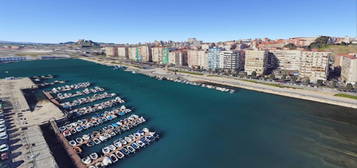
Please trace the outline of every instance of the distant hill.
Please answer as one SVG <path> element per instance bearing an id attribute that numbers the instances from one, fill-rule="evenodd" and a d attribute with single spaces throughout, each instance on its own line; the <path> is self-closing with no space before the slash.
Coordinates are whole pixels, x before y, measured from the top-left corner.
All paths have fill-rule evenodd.
<path id="1" fill-rule="evenodd" d="M 58 43 L 61 44 L 68 45 L 72 45 L 76 43 L 77 42 L 70 41 L 68 42 Z"/>
<path id="2" fill-rule="evenodd" d="M 75 43 L 73 44 L 81 47 L 97 47 L 101 46 L 97 43 L 90 40 L 85 40 L 81 39 L 83 40 L 79 40 Z"/>

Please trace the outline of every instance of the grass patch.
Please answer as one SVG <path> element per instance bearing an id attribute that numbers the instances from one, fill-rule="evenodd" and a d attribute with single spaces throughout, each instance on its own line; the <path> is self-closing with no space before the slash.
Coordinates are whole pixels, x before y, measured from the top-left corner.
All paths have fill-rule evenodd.
<path id="1" fill-rule="evenodd" d="M 17 53 L 14 55 L 19 56 L 30 56 L 34 57 L 43 56 L 49 55 L 51 53 Z"/>
<path id="2" fill-rule="evenodd" d="M 334 96 L 342 97 L 347 98 L 353 99 L 357 100 L 357 96 L 346 94 L 341 93 L 339 94 L 335 94 Z"/>
<path id="3" fill-rule="evenodd" d="M 203 73 L 196 72 L 186 71 L 179 70 L 177 71 L 176 72 L 180 73 L 184 73 L 194 75 L 203 75 Z M 176 70 L 168 70 L 174 72 L 175 72 L 175 71 Z"/>
<path id="4" fill-rule="evenodd" d="M 283 85 L 279 84 L 269 83 L 254 81 L 255 80 L 240 79 L 243 81 L 254 83 L 258 84 L 262 84 L 264 85 L 276 87 L 281 88 L 286 88 L 297 89 L 299 88 L 288 86 Z"/>
<path id="5" fill-rule="evenodd" d="M 340 45 L 328 45 L 328 46 L 318 49 L 320 51 L 324 51 L 331 52 L 337 54 L 341 54 L 356 53 L 357 51 L 357 45 L 346 45 L 348 46 Z"/>

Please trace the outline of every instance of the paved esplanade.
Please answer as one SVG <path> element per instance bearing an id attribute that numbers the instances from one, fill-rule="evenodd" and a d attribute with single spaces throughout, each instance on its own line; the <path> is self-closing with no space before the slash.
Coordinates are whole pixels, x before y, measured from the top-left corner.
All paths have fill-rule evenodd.
<path id="1" fill-rule="evenodd" d="M 8 131 L 9 135 L 10 148 L 12 164 L 11 167 L 27 168 L 32 167 L 38 167 L 55 168 L 57 166 L 49 148 L 43 136 L 39 125 L 51 119 L 55 118 L 57 119 L 63 116 L 62 112 L 50 102 L 40 102 L 41 106 L 36 107 L 33 112 L 28 111 L 29 107 L 21 89 L 26 89 L 36 87 L 34 83 L 28 78 L 20 78 L 22 79 L 10 80 L 0 80 L 0 99 L 8 102 L 12 105 L 12 109 L 5 115 L 8 115 L 7 125 L 10 126 Z"/>

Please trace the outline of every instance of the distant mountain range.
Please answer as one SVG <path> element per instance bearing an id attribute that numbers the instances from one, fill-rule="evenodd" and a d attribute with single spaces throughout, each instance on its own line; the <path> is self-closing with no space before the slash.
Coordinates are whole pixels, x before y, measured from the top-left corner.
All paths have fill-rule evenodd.
<path id="1" fill-rule="evenodd" d="M 43 43 L 29 42 L 21 42 L 7 41 L 0 40 L 0 44 L 9 44 L 20 45 L 24 45 L 39 44 L 54 44 L 52 43 Z"/>

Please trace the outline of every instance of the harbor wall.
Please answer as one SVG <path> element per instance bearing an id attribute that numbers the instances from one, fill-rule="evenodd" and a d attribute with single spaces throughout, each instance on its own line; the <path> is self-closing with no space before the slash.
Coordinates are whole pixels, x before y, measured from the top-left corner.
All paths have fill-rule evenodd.
<path id="1" fill-rule="evenodd" d="M 59 141 L 64 148 L 67 152 L 69 156 L 73 162 L 76 168 L 86 168 L 86 167 L 81 161 L 81 159 L 74 149 L 69 145 L 67 139 L 61 134 L 55 121 L 53 120 L 50 121 L 51 126 L 55 133 Z"/>

